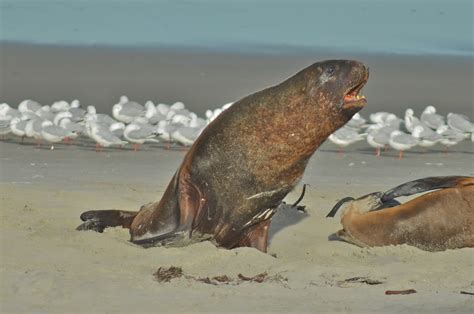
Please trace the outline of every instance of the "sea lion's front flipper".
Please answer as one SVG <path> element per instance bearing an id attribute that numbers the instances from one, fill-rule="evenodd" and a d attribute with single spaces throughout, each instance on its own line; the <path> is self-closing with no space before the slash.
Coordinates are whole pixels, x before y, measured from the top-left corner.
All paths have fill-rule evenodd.
<path id="1" fill-rule="evenodd" d="M 398 186 L 387 191 L 382 195 L 381 200 L 384 203 L 389 201 L 400 196 L 409 196 L 418 193 L 420 193 L 437 189 L 449 188 L 461 185 L 474 185 L 474 178 L 470 177 L 460 176 L 443 176 L 441 177 L 429 177 L 416 180 L 405 183 Z"/>
<path id="2" fill-rule="evenodd" d="M 267 219 L 247 229 L 235 247 L 252 247 L 257 249 L 265 253 L 267 252 L 268 240 L 268 233 L 271 219 Z"/>
<path id="3" fill-rule="evenodd" d="M 138 212 L 117 210 L 90 210 L 92 211 L 87 211 L 81 214 L 80 218 L 84 222 L 75 229 L 77 230 L 93 230 L 102 233 L 105 228 L 110 227 L 122 226 L 124 228 L 129 228 L 133 220 Z"/>
<path id="4" fill-rule="evenodd" d="M 355 245 L 361 247 L 367 247 L 367 245 L 352 236 L 343 229 L 334 234 L 335 235 L 337 240 L 341 240 Z"/>
<path id="5" fill-rule="evenodd" d="M 168 186 L 160 202 L 147 204 L 142 207 L 140 212 L 133 224 L 131 230 L 131 242 L 144 247 L 165 246 L 184 246 L 194 242 L 203 241 L 211 237 L 207 234 L 202 235 L 197 232 L 193 233 L 193 225 L 196 215 L 200 210 L 205 201 L 205 197 L 193 179 L 190 174 L 189 168 L 185 162 Z"/>

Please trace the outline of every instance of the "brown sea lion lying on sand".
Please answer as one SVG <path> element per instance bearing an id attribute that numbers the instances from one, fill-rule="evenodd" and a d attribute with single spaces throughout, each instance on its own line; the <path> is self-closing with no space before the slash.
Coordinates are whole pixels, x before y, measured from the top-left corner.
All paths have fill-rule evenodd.
<path id="1" fill-rule="evenodd" d="M 266 251 L 269 225 L 273 214 L 284 198 L 300 180 L 311 156 L 330 134 L 342 126 L 366 104 L 366 100 L 358 94 L 368 79 L 368 70 L 362 63 L 346 60 L 331 60 L 313 64 L 281 83 L 241 99 L 220 115 L 206 128 L 192 146 L 159 202 L 144 205 L 137 213 L 117 210 L 99 211 L 89 211 L 82 214 L 81 219 L 85 222 L 77 229 L 101 231 L 108 226 L 122 226 L 130 229 L 131 241 L 142 246 L 168 245 L 179 246 L 210 239 L 219 246 L 227 248 L 246 246 Z"/>
<path id="2" fill-rule="evenodd" d="M 357 199 L 346 198 L 338 202 L 327 216 L 332 218 L 344 202 L 349 202 L 341 216 L 341 223 L 344 228 L 336 233 L 337 237 L 345 241 L 364 247 L 406 244 L 414 246 L 427 251 L 439 251 L 450 249 L 468 247 L 474 247 L 474 177 L 449 176 L 445 177 L 429 177 L 409 182 L 396 187 L 384 193 L 380 192 L 372 193 Z M 402 204 L 394 199 L 400 196 L 407 196 L 436 189 Z"/>

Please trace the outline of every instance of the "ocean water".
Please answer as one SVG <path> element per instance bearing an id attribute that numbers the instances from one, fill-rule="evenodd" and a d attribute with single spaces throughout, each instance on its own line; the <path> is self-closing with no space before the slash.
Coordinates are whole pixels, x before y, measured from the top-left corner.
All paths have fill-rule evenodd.
<path id="1" fill-rule="evenodd" d="M 457 55 L 473 56 L 473 0 L 286 0 L 171 0 L 167 1 L 153 0 L 126 1 L 122 0 L 0 0 L 0 41 L 46 44 L 75 45 L 105 45 L 133 47 L 148 46 L 179 47 L 246 52 L 260 52 L 277 53 L 310 50 L 333 50 L 369 53 Z"/>

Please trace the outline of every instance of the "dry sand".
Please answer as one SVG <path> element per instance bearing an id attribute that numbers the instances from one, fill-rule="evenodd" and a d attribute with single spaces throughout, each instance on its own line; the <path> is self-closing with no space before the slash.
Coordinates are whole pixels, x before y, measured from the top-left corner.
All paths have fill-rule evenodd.
<path id="1" fill-rule="evenodd" d="M 57 145 L 55 150 L 37 149 L 31 142 L 21 145 L 11 138 L 0 143 L 1 247 L 0 304 L 2 313 L 48 313 L 277 312 L 365 313 L 370 312 L 457 313 L 472 313 L 474 302 L 473 296 L 460 294 L 460 290 L 474 292 L 474 249 L 464 249 L 433 253 L 406 246 L 375 248 L 360 248 L 343 242 L 329 241 L 328 236 L 340 228 L 339 220 L 324 217 L 337 200 L 348 195 L 356 196 L 389 188 L 412 179 L 434 175 L 474 175 L 473 144 L 465 141 L 447 156 L 438 150 L 422 155 L 419 150 L 407 154 L 405 160 L 395 160 L 396 152 L 391 151 L 376 159 L 363 143 L 351 147 L 341 158 L 337 156 L 333 145 L 326 143 L 312 158 L 301 183 L 310 184 L 303 202 L 307 207 L 307 214 L 284 209 L 278 212 L 271 226 L 271 239 L 268 255 L 251 248 L 224 250 L 205 242 L 182 248 L 158 248 L 144 249 L 128 243 L 128 232 L 120 228 L 109 229 L 103 234 L 75 231 L 81 212 L 87 209 L 102 209 L 115 208 L 133 210 L 150 201 L 158 200 L 183 157 L 185 152 L 148 146 L 142 151 L 108 149 L 102 153 L 95 153 L 92 142 L 81 142 L 73 146 Z M 446 72 L 425 82 L 433 68 L 416 72 L 396 71 L 396 59 L 388 59 L 394 76 L 386 77 L 385 82 L 402 82 L 406 85 L 418 83 L 421 88 L 452 80 L 446 87 L 450 92 L 438 88 L 435 95 L 422 93 L 427 102 L 420 103 L 405 95 L 398 102 L 400 109 L 412 104 L 423 106 L 432 98 L 461 103 L 460 111 L 472 115 L 472 98 L 467 97 L 472 91 L 454 92 L 472 78 L 454 62 L 432 65 Z M 182 277 L 167 283 L 155 281 L 153 275 L 158 267 L 181 266 L 186 275 L 201 277 L 224 275 L 234 278 L 240 273 L 249 277 L 264 272 L 277 279 L 263 283 L 247 282 L 236 285 L 211 285 Z M 230 77 L 226 66 L 219 72 L 211 57 L 206 57 L 209 63 L 196 65 L 195 69 L 208 66 L 236 85 L 235 90 L 249 92 L 258 88 L 251 74 L 240 82 Z M 358 275 L 385 282 L 379 285 L 339 282 Z M 411 289 L 417 289 L 416 295 L 384 296 L 385 290 Z M 32 81 L 24 80 L 2 82 L 2 95 L 13 95 L 5 88 Z M 257 74 L 263 66 L 268 76 L 273 76 L 263 58 L 252 62 Z M 286 198 L 292 203 L 302 190 L 300 186 Z M 406 61 L 421 68 L 419 57 Z M 289 74 L 299 68 L 289 67 L 278 75 Z M 373 111 L 382 109 L 367 96 Z M 69 98 L 53 91 L 47 97 Z M 393 86 L 385 86 L 387 94 L 394 93 Z M 166 77 L 174 77 L 170 63 Z M 43 86 L 57 79 L 47 76 Z M 84 88 L 91 82 L 74 81 Z M 140 86 L 134 86 L 136 95 L 141 94 Z M 381 84 L 371 77 L 373 87 Z M 150 75 L 147 79 L 165 80 Z M 378 66 L 371 65 L 374 76 Z M 377 91 L 381 100 L 385 91 Z M 211 96 L 197 94 L 198 99 Z M 116 87 L 122 94 L 129 91 Z M 220 66 L 225 57 L 216 60 Z M 21 74 L 21 68 L 34 65 L 18 65 Z M 452 107 L 441 107 L 446 113 Z M 459 70 L 461 79 L 455 82 Z"/>
<path id="2" fill-rule="evenodd" d="M 355 196 L 378 190 L 384 190 L 404 181 L 430 175 L 473 174 L 472 143 L 464 143 L 447 156 L 442 152 L 408 153 L 405 160 L 397 160 L 393 151 L 380 158 L 375 157 L 360 144 L 338 158 L 331 143 L 325 144 L 312 158 L 302 182 L 311 184 L 302 203 L 307 206 L 308 214 L 284 209 L 278 212 L 272 224 L 269 255 L 247 247 L 231 250 L 220 249 L 207 242 L 181 248 L 158 248 L 144 249 L 128 243 L 128 232 L 120 228 L 109 229 L 103 234 L 75 231 L 80 213 L 86 209 L 120 208 L 133 210 L 145 203 L 159 198 L 185 153 L 151 146 L 139 152 L 110 149 L 103 153 L 94 153 L 92 143 L 69 146 L 60 145 L 53 151 L 10 141 L 0 143 L 1 159 L 1 235 L 2 243 L 1 282 L 1 301 L 2 313 L 38 312 L 42 313 L 193 312 L 202 311 L 225 312 L 374 312 L 470 312 L 474 304 L 472 296 L 460 294 L 461 290 L 474 292 L 474 249 L 467 249 L 430 253 L 406 246 L 363 249 L 343 242 L 328 241 L 328 236 L 340 228 L 339 219 L 325 219 L 324 215 L 339 198 L 349 195 Z M 158 267 L 181 266 L 185 274 L 200 277 L 224 275 L 234 278 L 240 273 L 250 277 L 263 272 L 288 280 L 217 286 L 182 278 L 166 283 L 157 283 L 152 275 Z M 366 276 L 386 283 L 373 286 L 361 283 L 339 284 L 342 280 L 358 276 Z M 416 289 L 419 293 L 403 296 L 385 296 L 385 290 Z M 286 200 L 292 203 L 302 190 L 299 186 Z"/>

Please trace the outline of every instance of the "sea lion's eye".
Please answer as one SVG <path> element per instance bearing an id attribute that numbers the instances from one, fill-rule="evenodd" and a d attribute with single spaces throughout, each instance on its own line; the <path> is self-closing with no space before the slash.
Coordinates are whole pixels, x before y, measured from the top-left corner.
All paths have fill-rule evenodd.
<path id="1" fill-rule="evenodd" d="M 325 71 L 327 75 L 333 75 L 335 71 L 335 70 L 334 66 L 329 66 Z"/>

